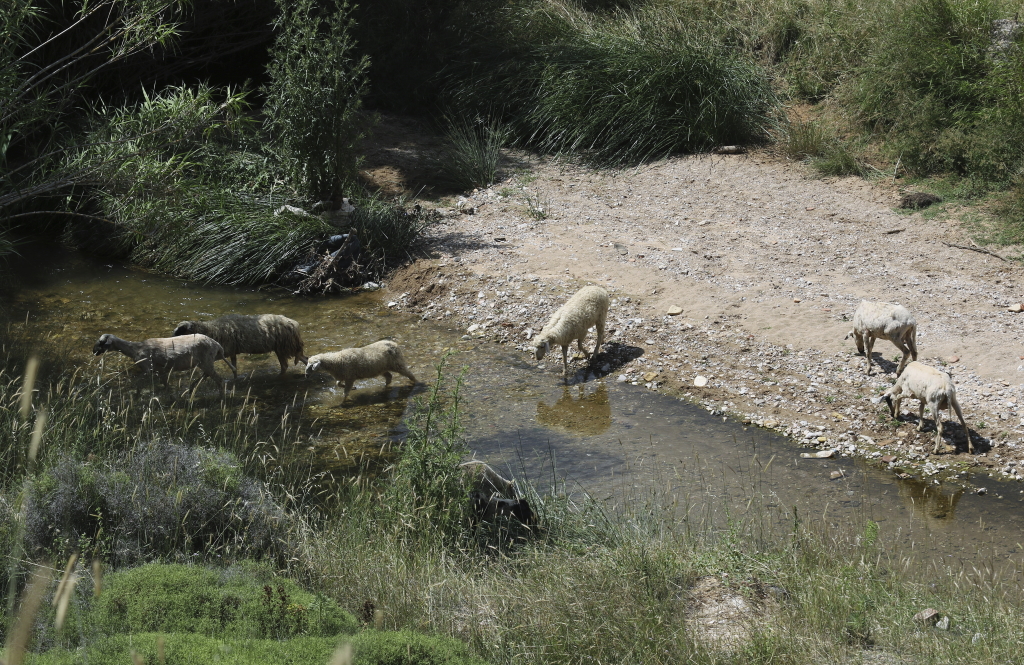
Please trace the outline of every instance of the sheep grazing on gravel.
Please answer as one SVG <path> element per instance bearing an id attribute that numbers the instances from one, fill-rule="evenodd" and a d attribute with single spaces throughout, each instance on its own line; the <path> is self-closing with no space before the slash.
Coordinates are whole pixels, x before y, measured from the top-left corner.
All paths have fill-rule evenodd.
<path id="1" fill-rule="evenodd" d="M 561 345 L 563 361 L 563 376 L 567 376 L 567 351 L 573 340 L 577 341 L 578 348 L 586 357 L 591 358 L 599 352 L 603 342 L 605 323 L 609 306 L 609 297 L 605 289 L 597 286 L 587 286 L 580 290 L 567 302 L 553 314 L 535 340 L 536 352 L 536 359 L 541 360 L 553 345 Z M 584 348 L 584 341 L 591 326 L 597 327 L 597 341 L 593 354 L 588 354 Z"/>
<path id="2" fill-rule="evenodd" d="M 214 368 L 215 361 L 224 360 L 233 371 L 235 367 L 226 359 L 224 350 L 218 342 L 205 335 L 200 334 L 163 338 L 151 338 L 139 343 L 121 339 L 111 334 L 103 334 L 94 346 L 93 351 L 94 355 L 99 356 L 112 349 L 119 351 L 134 361 L 137 367 L 146 372 L 155 372 L 161 377 L 163 384 L 167 387 L 170 372 L 188 370 L 195 367 L 200 369 L 205 377 L 211 377 L 218 383 L 222 398 L 224 394 L 224 384 Z"/>
<path id="3" fill-rule="evenodd" d="M 900 413 L 900 403 L 903 398 L 911 398 L 920 400 L 919 420 L 917 431 L 923 431 L 924 423 L 924 411 L 926 403 L 936 423 L 936 435 L 933 453 L 938 453 L 943 431 L 943 425 L 940 410 L 949 409 L 954 410 L 964 428 L 964 433 L 968 443 L 969 452 L 974 453 L 969 431 L 956 398 L 955 387 L 948 374 L 915 361 L 908 364 L 893 386 L 881 396 L 888 404 L 892 417 L 897 418 Z"/>
<path id="4" fill-rule="evenodd" d="M 475 514 L 481 521 L 492 521 L 499 516 L 513 517 L 525 525 L 537 524 L 538 518 L 526 499 L 521 498 L 516 488 L 515 481 L 506 479 L 486 463 L 478 460 L 471 460 L 460 464 L 460 469 L 466 474 L 470 487 L 470 496 L 472 500 Z"/>
<path id="5" fill-rule="evenodd" d="M 918 355 L 916 344 L 916 320 L 905 307 L 889 303 L 861 301 L 854 314 L 853 321 L 854 328 L 846 337 L 854 336 L 859 352 L 867 357 L 867 374 L 871 374 L 873 344 L 876 339 L 888 339 L 904 354 L 896 372 L 897 376 L 901 375 L 911 355 L 916 362 Z"/>
<path id="6" fill-rule="evenodd" d="M 230 314 L 211 321 L 182 321 L 173 331 L 174 336 L 194 334 L 203 334 L 217 341 L 224 349 L 225 355 L 231 359 L 231 364 L 237 366 L 236 356 L 241 353 L 254 354 L 275 352 L 279 361 L 282 375 L 287 371 L 289 358 L 294 358 L 295 364 L 307 362 L 297 322 L 282 315 L 272 314 L 250 315 Z M 233 366 L 233 374 L 237 379 L 237 372 Z"/>
<path id="7" fill-rule="evenodd" d="M 350 348 L 339 351 L 317 354 L 308 358 L 305 373 L 308 374 L 322 368 L 336 379 L 338 385 L 344 385 L 344 402 L 356 380 L 373 378 L 383 375 L 385 379 L 385 386 L 391 385 L 392 372 L 403 375 L 415 384 L 416 380 L 412 373 L 408 370 L 400 348 L 394 341 L 383 340 L 360 348 Z"/>

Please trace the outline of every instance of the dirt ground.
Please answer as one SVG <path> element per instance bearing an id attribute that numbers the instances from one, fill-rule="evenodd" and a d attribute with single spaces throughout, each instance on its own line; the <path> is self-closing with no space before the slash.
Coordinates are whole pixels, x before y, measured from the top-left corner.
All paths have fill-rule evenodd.
<path id="1" fill-rule="evenodd" d="M 753 425 L 777 429 L 812 447 L 872 458 L 897 473 L 962 481 L 969 467 L 982 465 L 995 477 L 1020 481 L 1024 472 L 1022 315 L 1008 310 L 1024 298 L 1020 248 L 979 248 L 953 215 L 898 211 L 901 181 L 815 178 L 805 166 L 760 150 L 745 154 L 679 157 L 622 170 L 597 170 L 515 154 L 503 182 L 462 195 L 443 196 L 429 188 L 430 161 L 439 143 L 414 122 L 393 119 L 377 137 L 365 175 L 388 191 L 422 192 L 446 217 L 427 237 L 427 255 L 392 276 L 390 306 L 447 322 L 472 337 L 487 337 L 532 353 L 530 338 L 571 294 L 586 283 L 604 286 L 613 298 L 605 347 L 591 363 L 580 357 L 572 361 L 570 383 L 602 377 L 668 392 Z M 904 400 L 902 422 L 892 421 L 884 404 L 870 401 L 893 383 L 899 351 L 886 340 L 875 343 L 875 374 L 865 375 L 866 360 L 846 336 L 855 307 L 862 298 L 905 304 L 917 318 L 919 360 L 951 373 L 969 426 L 975 454 L 971 456 L 960 423 L 945 412 L 945 451 L 931 455 L 936 431 L 927 412 L 924 432 L 917 433 L 917 401 Z M 561 359 L 555 351 L 537 365 L 560 381 Z"/>

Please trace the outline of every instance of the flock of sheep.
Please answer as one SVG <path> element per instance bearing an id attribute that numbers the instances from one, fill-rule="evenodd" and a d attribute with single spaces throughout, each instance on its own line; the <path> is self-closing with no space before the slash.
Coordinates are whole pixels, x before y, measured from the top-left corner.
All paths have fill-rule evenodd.
<path id="1" fill-rule="evenodd" d="M 275 353 L 284 375 L 290 360 L 306 364 L 305 374 L 322 369 L 330 374 L 344 390 L 343 403 L 357 380 L 383 376 L 389 386 L 394 372 L 416 383 L 396 342 L 384 340 L 362 347 L 306 356 L 297 321 L 277 314 L 249 315 L 231 314 L 212 321 L 184 321 L 175 328 L 171 337 L 148 339 L 142 342 L 126 341 L 108 333 L 101 336 L 92 350 L 98 356 L 113 348 L 132 359 L 141 370 L 158 374 L 166 387 L 170 372 L 197 368 L 217 382 L 223 397 L 224 385 L 214 367 L 216 360 L 226 361 L 237 379 L 237 354 Z M 876 401 L 886 400 L 893 418 L 899 413 L 901 399 L 912 398 L 920 401 L 918 432 L 923 430 L 925 404 L 931 410 L 936 426 L 934 454 L 939 452 L 943 429 L 940 409 L 954 409 L 963 427 L 970 452 L 974 449 L 949 375 L 917 361 L 916 321 L 907 309 L 897 304 L 862 301 L 854 313 L 852 332 L 859 352 L 867 357 L 867 373 L 871 375 L 873 346 L 876 339 L 889 340 L 904 354 L 896 371 L 898 379 Z M 588 286 L 579 291 L 552 315 L 535 340 L 535 356 L 539 361 L 555 346 L 561 346 L 564 378 L 568 372 L 568 351 L 574 340 L 582 354 L 589 360 L 601 350 L 610 299 L 602 287 Z M 536 522 L 536 515 L 511 482 L 482 462 L 474 460 L 461 465 L 469 480 L 476 514 L 486 520 L 501 515 L 511 516 L 528 525 Z M 596 327 L 597 341 L 593 351 L 588 353 L 583 344 L 591 327 Z"/>
<path id="2" fill-rule="evenodd" d="M 867 357 L 867 374 L 871 374 L 873 345 L 876 339 L 889 340 L 904 354 L 896 370 L 897 380 L 877 401 L 886 400 L 893 418 L 899 416 L 901 399 L 910 398 L 920 401 L 918 432 L 923 431 L 925 405 L 931 411 L 936 427 L 934 453 L 938 453 L 941 445 L 943 427 L 940 409 L 954 410 L 963 428 L 969 451 L 974 452 L 969 431 L 956 398 L 955 388 L 948 374 L 917 361 L 918 352 L 916 343 L 917 329 L 916 320 L 905 307 L 889 303 L 862 301 L 854 312 L 853 329 L 847 337 L 854 336 L 859 353 Z M 588 286 L 578 292 L 552 316 L 536 339 L 536 359 L 541 360 L 553 345 L 562 345 L 563 377 L 567 372 L 567 352 L 574 339 L 583 354 L 589 358 L 601 349 L 609 304 L 608 292 L 598 286 Z M 597 343 L 593 352 L 589 355 L 584 348 L 583 342 L 590 327 L 597 328 Z"/>
<path id="3" fill-rule="evenodd" d="M 216 381 L 223 396 L 224 385 L 214 367 L 216 361 L 224 359 L 237 379 L 237 354 L 275 352 L 284 375 L 290 359 L 306 364 L 306 374 L 322 369 L 330 374 L 344 390 L 344 403 L 355 381 L 383 376 L 387 387 L 394 372 L 406 377 L 415 384 L 416 379 L 408 369 L 397 343 L 385 339 L 360 348 L 351 348 L 306 357 L 297 322 L 279 314 L 250 315 L 230 314 L 212 321 L 184 321 L 175 328 L 171 337 L 131 342 L 106 333 L 100 337 L 92 351 L 98 356 L 113 348 L 131 358 L 140 369 L 158 374 L 166 386 L 170 372 L 197 368 Z M 871 375 L 873 346 L 876 339 L 889 340 L 904 354 L 896 370 L 897 380 L 877 401 L 886 400 L 893 418 L 898 416 L 902 398 L 920 400 L 918 432 L 923 430 L 925 405 L 929 407 L 936 424 L 934 454 L 939 452 L 943 429 L 940 409 L 952 409 L 963 426 L 969 450 L 973 454 L 973 445 L 950 377 L 944 372 L 917 362 L 916 320 L 905 307 L 888 303 L 861 301 L 854 314 L 852 335 L 860 353 L 867 357 L 867 373 Z M 568 351 L 574 340 L 583 355 L 589 359 L 601 349 L 610 299 L 604 288 L 588 285 L 580 290 L 552 315 L 535 340 L 535 356 L 539 361 L 555 346 L 561 346 L 564 378 L 568 370 Z M 591 327 L 596 327 L 597 340 L 593 352 L 586 352 L 584 342 Z"/>
<path id="4" fill-rule="evenodd" d="M 179 323 L 170 337 L 148 339 L 142 342 L 127 341 L 110 334 L 101 335 L 92 352 L 98 356 L 113 349 L 131 358 L 142 371 L 156 373 L 166 387 L 170 372 L 196 369 L 216 381 L 223 397 L 225 385 L 213 366 L 216 361 L 224 359 L 237 379 L 237 354 L 276 353 L 283 374 L 287 371 L 289 360 L 306 364 L 306 374 L 322 369 L 332 375 L 339 385 L 344 387 L 344 402 L 356 380 L 384 376 L 386 385 L 390 384 L 393 372 L 403 375 L 415 383 L 416 379 L 408 369 L 398 345 L 392 341 L 384 340 L 359 348 L 352 348 L 306 357 L 297 321 L 284 316 L 275 314 L 250 315 L 230 314 L 212 321 L 186 321 Z"/>

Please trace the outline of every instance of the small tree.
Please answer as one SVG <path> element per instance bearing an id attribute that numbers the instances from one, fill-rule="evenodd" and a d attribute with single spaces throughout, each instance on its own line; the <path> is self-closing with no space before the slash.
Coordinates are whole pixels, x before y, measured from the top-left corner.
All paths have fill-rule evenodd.
<path id="1" fill-rule="evenodd" d="M 276 24 L 277 38 L 271 52 L 271 62 L 268 68 L 270 83 L 265 86 L 267 125 L 289 167 L 295 186 L 315 200 L 332 199 L 342 194 L 344 184 L 354 173 L 358 162 L 354 145 L 361 137 L 358 112 L 367 89 L 368 57 L 357 58 L 351 33 L 354 23 L 347 0 L 276 0 L 281 12 Z"/>

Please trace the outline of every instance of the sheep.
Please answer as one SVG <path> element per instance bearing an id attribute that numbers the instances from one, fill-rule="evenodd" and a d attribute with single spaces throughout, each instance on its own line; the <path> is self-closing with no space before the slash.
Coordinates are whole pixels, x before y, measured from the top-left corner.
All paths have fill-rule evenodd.
<path id="1" fill-rule="evenodd" d="M 282 315 L 272 314 L 250 315 L 230 314 L 211 321 L 183 321 L 177 325 L 173 332 L 174 336 L 202 333 L 217 341 L 224 349 L 225 355 L 231 359 L 231 364 L 237 366 L 237 354 L 242 353 L 251 354 L 275 352 L 281 367 L 281 376 L 286 373 L 289 358 L 293 357 L 296 365 L 300 362 L 307 363 L 307 357 L 303 354 L 304 347 L 297 322 Z M 237 370 L 233 367 L 233 375 L 237 380 Z"/>
<path id="2" fill-rule="evenodd" d="M 112 349 L 116 350 L 135 361 L 136 366 L 146 372 L 155 372 L 160 375 L 163 383 L 167 387 L 170 372 L 187 370 L 197 366 L 205 377 L 210 377 L 217 381 L 222 397 L 224 396 L 224 384 L 214 368 L 215 361 L 223 360 L 234 370 L 234 366 L 226 359 L 223 347 L 216 341 L 205 335 L 199 334 L 166 338 L 151 338 L 139 343 L 121 339 L 111 334 L 103 334 L 95 344 L 93 350 L 94 355 L 99 356 Z"/>
<path id="3" fill-rule="evenodd" d="M 974 452 L 968 427 L 956 398 L 955 387 L 948 374 L 915 361 L 908 364 L 893 386 L 883 393 L 881 397 L 888 404 L 892 417 L 897 418 L 900 413 L 900 402 L 905 397 L 920 400 L 918 432 L 923 431 L 924 423 L 924 410 L 926 401 L 936 423 L 936 434 L 933 455 L 938 453 L 943 431 L 942 419 L 940 413 L 940 409 L 953 409 L 963 426 L 970 454 Z"/>
<path id="4" fill-rule="evenodd" d="M 553 314 L 535 340 L 535 358 L 540 361 L 553 345 L 561 345 L 563 361 L 563 377 L 567 375 L 567 351 L 573 340 L 577 341 L 579 350 L 589 359 L 599 352 L 603 342 L 605 323 L 609 306 L 609 298 L 605 289 L 597 286 L 587 286 L 579 291 L 567 302 Z M 590 327 L 597 325 L 597 341 L 593 354 L 587 354 L 583 344 Z"/>
<path id="5" fill-rule="evenodd" d="M 513 517 L 525 525 L 537 524 L 538 518 L 528 501 L 520 497 L 514 481 L 506 479 L 486 463 L 478 460 L 471 460 L 460 464 L 460 468 L 466 476 L 470 489 L 469 495 L 473 502 L 474 513 L 481 521 L 492 521 L 499 516 Z"/>
<path id="6" fill-rule="evenodd" d="M 853 321 L 854 329 L 846 336 L 846 340 L 852 335 L 855 339 L 859 353 L 864 354 L 867 359 L 867 375 L 871 374 L 873 344 L 876 339 L 888 339 L 904 354 L 896 372 L 897 377 L 901 375 L 910 357 L 916 362 L 918 355 L 916 344 L 916 321 L 910 312 L 903 306 L 884 302 L 861 301 L 854 313 Z"/>
<path id="7" fill-rule="evenodd" d="M 317 354 L 308 358 L 305 371 L 307 375 L 321 368 L 335 378 L 339 386 L 344 384 L 344 402 L 356 380 L 373 378 L 383 375 L 385 379 L 385 386 L 390 385 L 393 372 L 403 375 L 415 384 L 416 380 L 413 374 L 408 370 L 399 346 L 393 341 L 384 340 L 359 348 L 350 348 L 328 353 Z"/>

